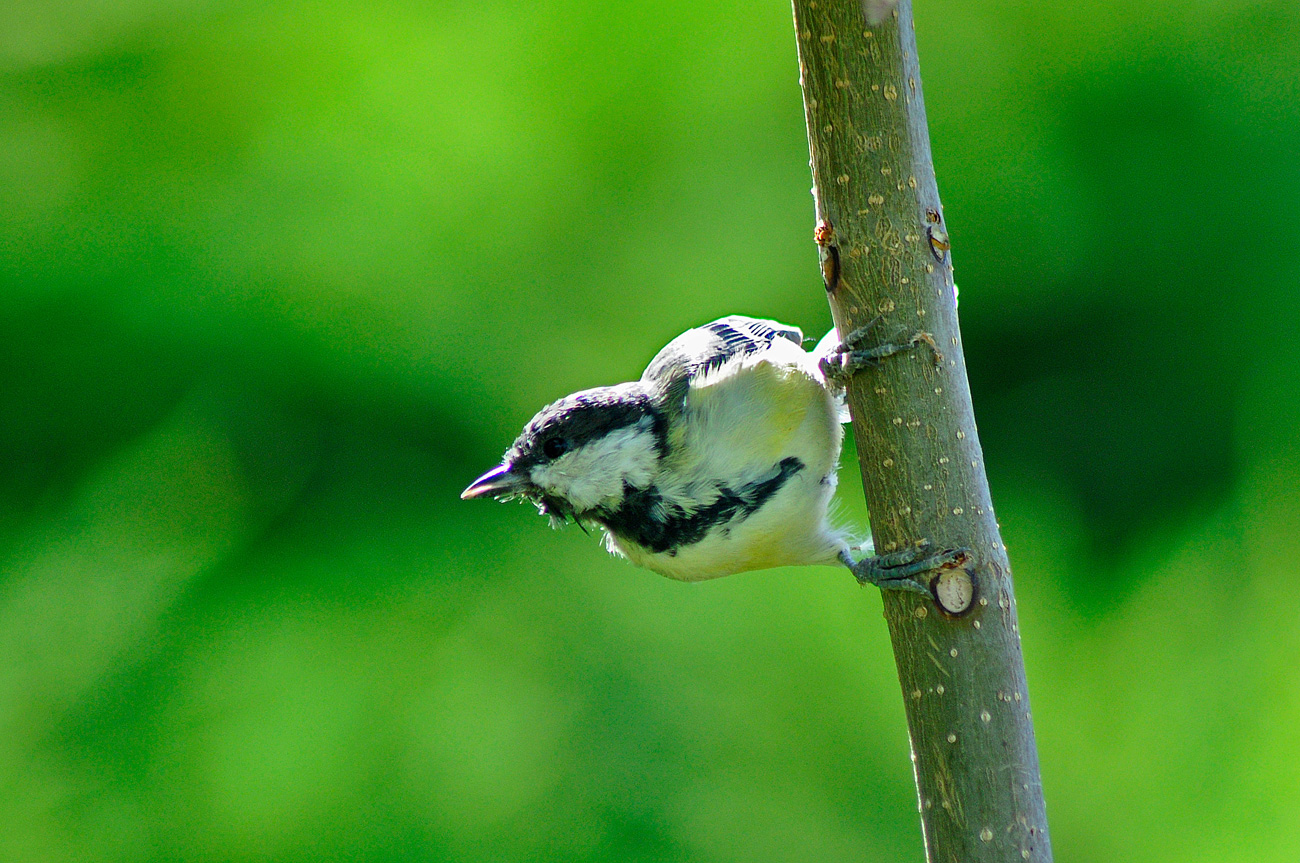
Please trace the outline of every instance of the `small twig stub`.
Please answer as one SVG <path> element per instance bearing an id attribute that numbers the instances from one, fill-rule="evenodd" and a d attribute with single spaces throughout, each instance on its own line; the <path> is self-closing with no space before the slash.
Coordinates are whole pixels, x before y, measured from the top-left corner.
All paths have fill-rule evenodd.
<path id="1" fill-rule="evenodd" d="M 839 285 L 840 271 L 840 258 L 838 246 L 834 243 L 835 233 L 833 227 L 826 219 L 818 222 L 814 235 L 819 251 L 820 265 L 825 288 L 828 293 L 833 293 Z"/>

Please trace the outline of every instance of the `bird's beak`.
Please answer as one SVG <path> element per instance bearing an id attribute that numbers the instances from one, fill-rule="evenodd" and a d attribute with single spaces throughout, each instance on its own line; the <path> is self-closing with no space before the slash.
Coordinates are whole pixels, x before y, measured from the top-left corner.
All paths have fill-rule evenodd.
<path id="1" fill-rule="evenodd" d="M 529 485 L 527 477 L 520 473 L 513 473 L 508 463 L 499 465 L 478 478 L 459 495 L 464 500 L 487 496 L 500 496 L 522 493 Z"/>

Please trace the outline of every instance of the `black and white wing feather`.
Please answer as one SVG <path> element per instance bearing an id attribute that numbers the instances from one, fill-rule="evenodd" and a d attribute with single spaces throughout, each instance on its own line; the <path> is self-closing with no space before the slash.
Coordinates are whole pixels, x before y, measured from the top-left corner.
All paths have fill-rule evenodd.
<path id="1" fill-rule="evenodd" d="M 730 316 L 687 331 L 671 341 L 652 360 L 642 376 L 643 382 L 667 388 L 717 369 L 734 358 L 767 350 L 779 339 L 785 339 L 801 347 L 803 342 L 801 329 L 774 321 L 740 316 Z"/>

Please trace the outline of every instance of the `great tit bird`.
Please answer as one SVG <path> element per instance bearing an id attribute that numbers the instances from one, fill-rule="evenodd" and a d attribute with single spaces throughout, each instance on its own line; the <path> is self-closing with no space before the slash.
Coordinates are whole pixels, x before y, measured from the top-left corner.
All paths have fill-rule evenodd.
<path id="1" fill-rule="evenodd" d="M 638 381 L 580 391 L 548 405 L 535 415 L 505 454 L 502 463 L 473 482 L 460 496 L 530 499 L 557 527 L 569 520 L 603 529 L 607 550 L 675 580 L 698 581 L 750 570 L 790 565 L 845 564 L 863 584 L 930 593 L 915 577 L 954 561 L 953 551 L 927 555 L 919 549 L 854 561 L 848 532 L 832 524 L 828 510 L 837 481 L 837 466 L 847 414 L 842 383 L 857 370 L 916 344 L 863 347 L 867 326 L 839 342 L 833 329 L 814 350 L 805 352 L 799 328 L 771 321 L 732 315 L 681 334 L 658 352 Z"/>

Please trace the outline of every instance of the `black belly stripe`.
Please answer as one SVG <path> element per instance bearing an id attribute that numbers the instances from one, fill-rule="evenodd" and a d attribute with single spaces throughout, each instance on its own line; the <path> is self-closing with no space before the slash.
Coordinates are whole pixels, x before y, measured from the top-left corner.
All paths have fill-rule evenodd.
<path id="1" fill-rule="evenodd" d="M 790 456 L 778 464 L 774 475 L 767 479 L 733 488 L 721 487 L 717 499 L 709 505 L 689 514 L 678 507 L 666 504 L 655 488 L 638 489 L 627 486 L 622 504 L 617 510 L 592 513 L 593 517 L 621 539 L 629 540 L 654 553 L 662 553 L 701 541 L 713 527 L 753 514 L 777 493 L 789 479 L 806 466 L 798 459 Z"/>

